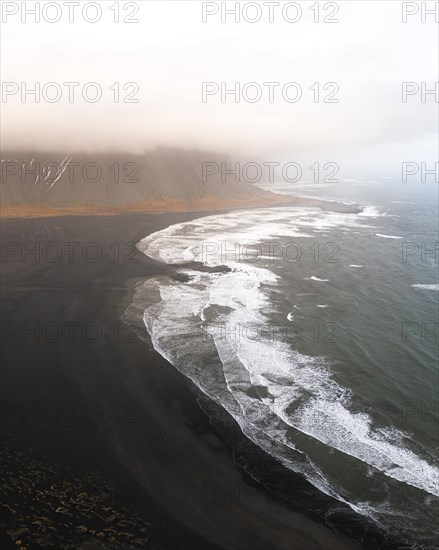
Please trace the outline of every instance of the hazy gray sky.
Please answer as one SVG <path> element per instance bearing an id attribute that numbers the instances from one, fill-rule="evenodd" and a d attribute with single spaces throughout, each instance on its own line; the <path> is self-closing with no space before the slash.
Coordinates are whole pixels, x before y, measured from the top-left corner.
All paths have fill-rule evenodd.
<path id="1" fill-rule="evenodd" d="M 266 5 L 259 23 L 235 22 L 230 15 L 225 23 L 221 23 L 221 9 L 202 23 L 202 1 L 138 1 L 137 23 L 114 23 L 114 1 L 97 2 L 103 11 L 101 21 L 86 23 L 81 13 L 84 1 L 76 8 L 75 21 L 70 24 L 66 5 L 59 23 L 35 22 L 31 15 L 21 23 L 21 12 L 9 16 L 2 26 L 2 81 L 18 83 L 20 91 L 2 102 L 2 148 L 21 146 L 70 150 L 118 148 L 138 151 L 156 144 L 169 144 L 266 156 L 346 157 L 353 163 L 370 155 L 379 164 L 399 160 L 431 160 L 437 158 L 438 105 L 431 94 L 423 104 L 419 93 L 402 102 L 402 82 L 426 82 L 430 89 L 438 79 L 438 27 L 431 15 L 422 23 L 420 11 L 402 23 L 402 1 L 352 1 L 332 3 L 320 2 L 320 19 L 331 14 L 338 6 L 338 23 L 313 22 L 312 2 L 299 2 L 301 13 L 297 23 L 287 23 L 280 12 L 284 2 L 274 12 L 274 22 L 270 23 Z M 202 102 L 202 82 L 226 82 L 228 87 L 253 81 L 261 86 L 263 95 L 260 102 L 234 101 L 230 95 L 223 104 L 219 93 Z M 30 88 L 53 81 L 62 86 L 63 94 L 59 103 L 37 102 L 30 95 L 23 104 L 20 97 L 23 82 Z M 122 99 L 133 88 L 123 91 L 124 83 L 136 82 L 138 103 L 114 103 L 114 92 L 109 89 L 115 82 L 120 83 Z M 104 97 L 97 103 L 86 103 L 81 94 L 83 84 L 97 81 Z M 298 82 L 302 91 L 302 98 L 293 104 L 285 100 L 280 90 L 289 82 Z M 334 88 L 322 89 L 326 82 L 336 82 L 338 103 L 324 103 L 320 101 Z M 68 90 L 62 82 L 79 82 L 73 103 L 68 102 Z M 274 102 L 270 103 L 264 82 L 280 82 L 274 91 Z M 134 8 L 126 2 L 119 2 L 120 18 L 127 17 Z M 319 82 L 321 100 L 315 104 L 310 86 Z M 291 19 L 296 15 L 294 5 L 287 14 Z M 39 5 L 41 12 L 46 2 L 26 2 Z M 56 12 L 47 8 L 49 17 L 55 18 Z M 91 19 L 95 15 L 92 6 L 87 13 Z M 250 19 L 254 13 L 250 5 L 247 15 Z M 289 88 L 288 97 L 294 96 L 294 88 Z M 46 90 L 53 98 L 56 89 Z M 247 90 L 251 98 L 256 88 Z"/>

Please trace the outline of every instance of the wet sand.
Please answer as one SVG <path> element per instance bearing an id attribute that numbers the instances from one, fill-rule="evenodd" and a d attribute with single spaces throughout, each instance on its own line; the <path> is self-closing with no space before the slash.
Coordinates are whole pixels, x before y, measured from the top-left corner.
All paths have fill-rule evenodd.
<path id="1" fill-rule="evenodd" d="M 241 550 L 344 549 L 361 547 L 268 492 L 234 463 L 231 446 L 211 424 L 198 405 L 196 392 L 178 372 L 119 320 L 131 301 L 136 281 L 170 273 L 170 268 L 155 262 L 134 250 L 133 245 L 146 235 L 175 223 L 201 217 L 203 212 L 156 214 L 133 213 L 116 216 L 82 216 L 2 220 L 2 398 L 3 434 L 7 433 L 6 449 L 12 435 L 20 447 L 54 461 L 72 472 L 71 478 L 97 472 L 116 488 L 113 507 L 122 506 L 134 512 L 147 526 L 147 542 L 139 543 L 138 524 L 131 538 L 108 540 L 107 536 L 95 538 L 101 521 L 95 517 L 97 528 L 82 534 L 76 527 L 76 548 L 85 548 L 96 540 L 104 541 L 94 548 L 150 548 L 204 550 L 219 548 Z M 54 510 L 52 522 L 59 535 L 64 529 Z M 7 536 L 5 540 L 10 547 L 18 548 Z M 20 501 L 18 492 L 9 501 Z"/>

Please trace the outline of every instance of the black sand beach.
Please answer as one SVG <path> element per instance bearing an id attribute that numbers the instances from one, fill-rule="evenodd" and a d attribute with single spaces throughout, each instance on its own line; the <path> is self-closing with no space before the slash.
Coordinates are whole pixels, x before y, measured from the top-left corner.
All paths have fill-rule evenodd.
<path id="1" fill-rule="evenodd" d="M 234 464 L 231 447 L 210 422 L 197 403 L 197 395 L 179 373 L 119 320 L 132 299 L 136 281 L 170 272 L 168 268 L 135 251 L 132 245 L 148 234 L 179 222 L 203 216 L 199 213 L 156 214 L 135 213 L 118 216 L 44 218 L 2 221 L 2 434 L 4 453 L 2 508 L 4 548 L 141 548 L 206 550 L 220 548 L 243 550 L 344 549 L 360 546 L 275 497 Z M 25 510 L 24 500 L 34 495 L 32 511 Z"/>

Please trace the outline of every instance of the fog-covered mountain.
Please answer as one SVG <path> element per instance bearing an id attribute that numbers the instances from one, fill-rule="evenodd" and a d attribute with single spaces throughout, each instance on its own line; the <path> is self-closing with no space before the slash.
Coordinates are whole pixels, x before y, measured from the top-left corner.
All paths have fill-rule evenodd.
<path id="1" fill-rule="evenodd" d="M 254 206 L 286 202 L 286 198 L 263 190 L 245 181 L 240 174 L 236 175 L 227 171 L 236 167 L 229 158 L 213 153 L 173 148 L 157 148 L 140 155 L 123 153 L 80 154 L 36 152 L 6 152 L 2 154 L 1 169 L 1 198 L 3 207 L 26 205 L 63 208 L 98 207 L 119 207 L 131 205 L 136 209 L 157 210 L 212 208 L 235 206 Z"/>

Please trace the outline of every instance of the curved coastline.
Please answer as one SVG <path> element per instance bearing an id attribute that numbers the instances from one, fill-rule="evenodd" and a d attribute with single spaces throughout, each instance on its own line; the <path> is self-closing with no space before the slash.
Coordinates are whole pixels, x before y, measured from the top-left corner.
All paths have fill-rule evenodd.
<path id="1" fill-rule="evenodd" d="M 20 322 L 22 318 L 55 321 L 61 325 L 73 319 L 81 325 L 93 321 L 103 328 L 101 343 L 91 344 L 81 339 L 75 339 L 75 354 L 64 340 L 58 344 L 43 341 L 38 345 L 17 346 L 13 336 L 2 350 L 3 400 L 13 402 L 19 388 L 22 403 L 98 403 L 104 412 L 99 423 L 70 422 L 67 415 L 62 415 L 57 422 L 30 423 L 19 415 L 9 417 L 7 431 L 18 436 L 22 445 L 41 452 L 75 472 L 99 471 L 117 486 L 119 500 L 149 523 L 147 535 L 152 548 L 165 549 L 173 546 L 198 550 L 238 549 L 243 550 L 290 550 L 291 545 L 308 550 L 358 548 L 359 545 L 300 512 L 298 508 L 274 497 L 233 462 L 231 448 L 198 405 L 198 398 L 182 375 L 158 354 L 122 327 L 115 333 L 120 317 L 132 301 L 135 282 L 158 276 L 171 276 L 175 270 L 138 253 L 133 261 L 115 260 L 112 243 L 136 243 L 145 235 L 200 216 L 194 213 L 148 215 L 136 213 L 109 218 L 92 216 L 2 220 L 2 235 L 8 241 L 50 243 L 79 242 L 78 251 L 89 242 L 98 243 L 102 251 L 101 262 L 30 262 L 24 266 L 17 260 L 3 265 L 2 303 L 10 322 Z M 98 517 L 94 516 L 85 532 L 62 532 L 66 541 L 72 539 L 77 548 L 104 542 L 93 534 L 106 527 Z M 136 416 L 131 423 L 125 413 L 115 421 L 112 412 L 115 404 L 136 404 Z M 23 497 L 12 487 L 7 506 L 19 505 Z M 18 513 L 11 517 L 11 526 L 22 529 Z M 55 522 L 53 534 L 60 535 L 63 525 Z M 45 384 L 36 383 L 43 367 Z M 35 502 L 36 514 L 48 514 Z M 25 524 L 30 536 L 37 528 Z M 122 547 L 124 540 L 116 535 L 116 542 Z M 13 454 L 6 444 L 3 452 Z"/>
<path id="2" fill-rule="evenodd" d="M 241 467 L 254 479 L 261 483 L 271 492 L 285 500 L 292 502 L 301 509 L 307 511 L 331 528 L 379 548 L 381 544 L 402 545 L 403 541 L 396 541 L 394 534 L 390 535 L 363 516 L 356 513 L 348 506 L 320 491 L 300 475 L 283 466 L 275 457 L 269 455 L 245 436 L 241 427 L 233 416 L 207 396 L 189 376 L 175 365 L 199 396 L 198 400 L 202 409 L 209 417 L 211 422 L 226 438 L 232 446 L 236 463 Z M 146 292 L 141 286 L 135 293 L 133 303 L 123 315 L 124 322 L 135 326 L 145 340 L 172 365 L 172 359 L 155 347 L 145 327 L 144 314 L 146 309 L 156 303 L 159 298 L 151 295 L 151 288 Z M 178 271 L 196 270 L 194 272 L 225 273 L 231 269 L 226 266 L 209 266 L 199 262 L 178 263 L 174 265 L 165 264 L 173 270 L 167 277 L 182 283 L 187 282 L 186 275 Z M 334 204 L 339 207 L 340 203 L 333 201 L 322 201 L 327 202 L 325 210 L 341 211 L 337 208 L 331 208 Z M 361 212 L 364 208 L 355 205 L 349 212 L 354 213 Z M 247 447 L 247 453 L 240 452 Z"/>

